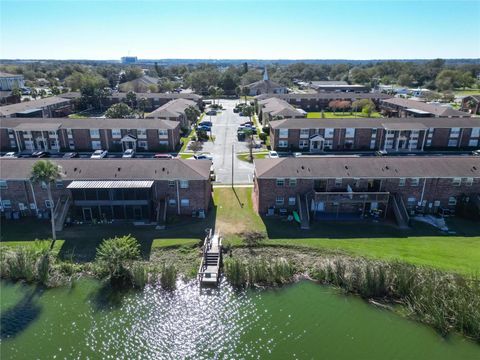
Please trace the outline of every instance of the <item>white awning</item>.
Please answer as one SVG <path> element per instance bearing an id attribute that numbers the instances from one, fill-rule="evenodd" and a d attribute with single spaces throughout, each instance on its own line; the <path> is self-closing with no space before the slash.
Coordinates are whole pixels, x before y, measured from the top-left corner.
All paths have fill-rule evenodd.
<path id="1" fill-rule="evenodd" d="M 103 189 L 134 188 L 152 188 L 154 181 L 147 181 L 139 180 L 141 181 L 127 180 L 105 181 L 90 180 L 92 181 L 73 181 L 66 187 L 69 189 Z"/>

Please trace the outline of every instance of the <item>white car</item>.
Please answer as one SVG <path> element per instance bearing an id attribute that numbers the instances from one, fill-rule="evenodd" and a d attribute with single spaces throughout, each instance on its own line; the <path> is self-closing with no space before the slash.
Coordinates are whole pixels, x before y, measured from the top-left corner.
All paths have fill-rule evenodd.
<path id="1" fill-rule="evenodd" d="M 213 157 L 212 154 L 208 153 L 202 153 L 200 154 L 194 155 L 193 158 L 197 160 L 209 160 L 213 161 Z"/>
<path id="2" fill-rule="evenodd" d="M 128 149 L 123 153 L 122 158 L 131 158 L 135 157 L 135 150 L 131 149 Z"/>
<path id="3" fill-rule="evenodd" d="M 17 157 L 14 152 L 8 152 L 1 158 L 17 158 Z"/>
<path id="4" fill-rule="evenodd" d="M 476 150 L 472 151 L 472 155 L 476 156 L 480 156 L 480 149 L 478 150 Z"/>
<path id="5" fill-rule="evenodd" d="M 268 156 L 270 158 L 279 158 L 279 156 L 277 152 L 275 151 L 269 151 Z"/>
<path id="6" fill-rule="evenodd" d="M 108 152 L 107 150 L 95 150 L 93 154 L 91 156 L 92 159 L 101 159 L 107 156 Z"/>

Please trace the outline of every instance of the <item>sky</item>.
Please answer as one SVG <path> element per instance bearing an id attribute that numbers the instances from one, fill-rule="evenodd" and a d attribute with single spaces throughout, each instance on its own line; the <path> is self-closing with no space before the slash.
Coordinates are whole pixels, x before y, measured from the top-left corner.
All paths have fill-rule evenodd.
<path id="1" fill-rule="evenodd" d="M 480 58 L 480 0 L 461 1 L 435 0 L 318 1 L 260 0 L 253 1 L 213 0 L 208 1 L 160 0 L 141 1 L 123 0 L 100 0 L 94 1 L 68 0 L 52 1 L 0 0 L 0 59 L 118 59 L 129 54 L 144 59 L 165 59 L 169 58 L 188 59 L 415 59 L 436 58 Z"/>

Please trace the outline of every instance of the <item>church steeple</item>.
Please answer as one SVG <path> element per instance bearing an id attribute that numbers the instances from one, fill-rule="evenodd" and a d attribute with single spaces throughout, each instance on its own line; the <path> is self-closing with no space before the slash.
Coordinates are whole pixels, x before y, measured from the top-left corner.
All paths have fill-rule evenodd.
<path id="1" fill-rule="evenodd" d="M 263 78 L 264 81 L 268 81 L 269 79 L 267 68 L 267 67 L 265 64 Z"/>

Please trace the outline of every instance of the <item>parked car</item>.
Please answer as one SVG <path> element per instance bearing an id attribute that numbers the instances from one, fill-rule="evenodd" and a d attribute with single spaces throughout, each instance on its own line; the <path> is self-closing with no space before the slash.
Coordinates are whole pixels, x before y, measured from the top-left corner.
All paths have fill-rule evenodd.
<path id="1" fill-rule="evenodd" d="M 93 154 L 91 156 L 92 159 L 101 159 L 107 156 L 108 152 L 107 150 L 95 150 Z"/>
<path id="2" fill-rule="evenodd" d="M 17 158 L 16 154 L 14 153 L 16 152 L 8 152 L 3 156 L 1 157 L 4 158 Z"/>
<path id="3" fill-rule="evenodd" d="M 135 157 L 135 150 L 131 149 L 128 149 L 123 153 L 122 158 L 131 158 Z"/>
<path id="4" fill-rule="evenodd" d="M 197 131 L 204 131 L 209 132 L 211 131 L 211 127 L 207 126 L 205 126 L 201 125 L 203 126 L 198 126 L 197 129 Z"/>
<path id="5" fill-rule="evenodd" d="M 269 151 L 268 156 L 270 158 L 279 158 L 279 156 L 277 152 L 275 151 Z"/>
<path id="6" fill-rule="evenodd" d="M 248 126 L 246 127 L 250 126 L 252 126 L 255 124 L 251 121 L 246 121 L 248 122 L 241 123 L 241 126 Z"/>
<path id="7" fill-rule="evenodd" d="M 201 154 L 197 154 L 192 157 L 196 160 L 209 160 L 213 161 L 213 156 L 209 153 L 203 153 Z"/>
<path id="8" fill-rule="evenodd" d="M 206 115 L 212 116 L 213 114 L 213 116 L 217 115 L 217 111 L 215 110 L 211 110 L 207 112 L 206 111 Z"/>
<path id="9" fill-rule="evenodd" d="M 210 179 L 211 181 L 215 181 L 216 180 L 216 176 L 213 165 L 212 165 L 210 169 Z"/>
<path id="10" fill-rule="evenodd" d="M 199 126 L 205 126 L 212 127 L 213 125 L 211 121 L 203 121 L 199 123 Z"/>
<path id="11" fill-rule="evenodd" d="M 63 156 L 63 158 L 75 158 L 79 157 L 79 154 L 76 152 L 67 152 L 69 153 L 65 153 Z"/>
<path id="12" fill-rule="evenodd" d="M 172 159 L 174 158 L 171 154 L 157 153 L 159 154 L 155 154 L 154 157 L 156 159 Z"/>
<path id="13" fill-rule="evenodd" d="M 375 155 L 379 156 L 383 156 L 387 155 L 387 151 L 383 150 L 379 150 L 375 152 Z"/>
<path id="14" fill-rule="evenodd" d="M 293 157 L 301 157 L 302 155 L 302 153 L 300 152 L 294 152 L 293 155 Z"/>
<path id="15" fill-rule="evenodd" d="M 31 154 L 31 156 L 37 158 L 41 158 L 50 157 L 50 153 L 45 151 L 36 151 Z"/>
<path id="16" fill-rule="evenodd" d="M 478 150 L 476 150 L 472 151 L 472 155 L 476 156 L 480 156 L 480 149 Z"/>

